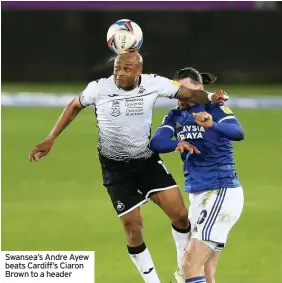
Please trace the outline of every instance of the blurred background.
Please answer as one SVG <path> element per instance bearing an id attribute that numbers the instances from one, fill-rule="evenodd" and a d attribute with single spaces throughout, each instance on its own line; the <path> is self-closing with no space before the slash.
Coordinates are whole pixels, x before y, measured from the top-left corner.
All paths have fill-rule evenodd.
<path id="1" fill-rule="evenodd" d="M 174 71 L 186 65 L 195 66 L 201 70 L 214 71 L 224 83 L 281 83 L 282 75 L 281 69 L 282 63 L 282 4 L 278 2 L 222 2 L 161 2 L 157 3 L 127 2 L 122 3 L 114 2 L 105 3 L 95 2 L 67 3 L 57 2 L 43 2 L 35 4 L 24 4 L 3 2 L 2 23 L 2 81 L 41 81 L 64 81 L 68 82 L 89 80 L 95 78 L 106 76 L 111 72 L 111 68 L 107 67 L 107 60 L 112 55 L 106 44 L 106 34 L 110 24 L 121 18 L 130 18 L 141 26 L 144 33 L 144 43 L 141 51 L 145 58 L 145 72 L 161 73 L 166 76 L 172 76 Z"/>
<path id="2" fill-rule="evenodd" d="M 67 102 L 84 89 L 89 81 L 110 75 L 112 71 L 111 59 L 114 55 L 107 46 L 106 35 L 109 26 L 119 19 L 128 18 L 137 23 L 143 30 L 144 42 L 141 49 L 144 59 L 145 73 L 154 73 L 170 77 L 180 68 L 191 66 L 201 71 L 210 72 L 218 76 L 218 83 L 210 89 L 222 87 L 231 95 L 229 104 L 245 129 L 245 141 L 235 144 L 235 155 L 239 176 L 245 191 L 246 203 L 242 217 L 231 233 L 226 248 L 219 262 L 217 283 L 282 283 L 282 277 L 280 272 L 282 248 L 281 244 L 282 206 L 281 198 L 282 164 L 282 128 L 280 122 L 282 118 L 282 2 L 223 1 L 219 2 L 85 2 L 48 2 L 2 1 L 2 71 L 1 75 L 2 125 L 2 250 L 96 250 L 96 283 L 142 283 L 127 254 L 123 231 L 102 183 L 99 163 L 96 148 L 98 138 L 92 112 L 86 109 L 60 137 L 48 157 L 35 164 L 28 164 L 28 154 L 32 147 L 46 137 Z M 162 282 L 170 282 L 176 266 L 174 245 L 170 232 L 170 223 L 154 204 L 146 204 L 143 208 L 146 242 L 151 252 Z M 182 165 L 177 153 L 162 156 L 182 190 L 183 187 Z M 154 110 L 153 131 L 159 125 L 165 115 L 176 102 L 170 101 Z M 188 207 L 188 198 L 184 196 Z M 107 272 L 110 265 L 112 272 Z"/>

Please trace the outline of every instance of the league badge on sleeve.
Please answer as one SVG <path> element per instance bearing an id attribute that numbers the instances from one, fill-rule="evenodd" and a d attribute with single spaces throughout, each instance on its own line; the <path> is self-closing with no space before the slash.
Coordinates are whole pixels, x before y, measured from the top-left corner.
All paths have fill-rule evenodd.
<path id="1" fill-rule="evenodd" d="M 180 86 L 181 84 L 179 82 L 172 80 L 170 81 L 172 85 L 176 86 Z"/>
<path id="2" fill-rule="evenodd" d="M 220 107 L 224 113 L 229 114 L 233 114 L 233 113 L 229 107 L 225 106 L 220 106 Z"/>

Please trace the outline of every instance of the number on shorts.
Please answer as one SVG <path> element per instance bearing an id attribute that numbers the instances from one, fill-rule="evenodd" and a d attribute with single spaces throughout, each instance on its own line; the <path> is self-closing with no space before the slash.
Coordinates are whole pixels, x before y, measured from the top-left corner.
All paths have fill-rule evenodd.
<path id="1" fill-rule="evenodd" d="M 163 167 L 167 174 L 170 174 L 164 163 L 160 160 L 157 162 Z"/>
<path id="2" fill-rule="evenodd" d="M 200 217 L 198 219 L 197 224 L 201 224 L 205 221 L 207 214 L 207 210 L 202 210 L 201 214 L 200 212 Z"/>

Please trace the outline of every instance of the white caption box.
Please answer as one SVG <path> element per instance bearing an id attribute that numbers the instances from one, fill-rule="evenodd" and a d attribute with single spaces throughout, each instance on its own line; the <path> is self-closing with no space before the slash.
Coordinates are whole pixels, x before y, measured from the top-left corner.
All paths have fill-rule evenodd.
<path id="1" fill-rule="evenodd" d="M 94 252 L 61 251 L 43 252 L 38 251 L 28 252 L 21 252 L 23 251 L 15 252 L 1 251 L 0 256 L 0 282 L 5 283 L 70 283 L 94 283 L 95 276 L 94 271 L 95 257 Z"/>

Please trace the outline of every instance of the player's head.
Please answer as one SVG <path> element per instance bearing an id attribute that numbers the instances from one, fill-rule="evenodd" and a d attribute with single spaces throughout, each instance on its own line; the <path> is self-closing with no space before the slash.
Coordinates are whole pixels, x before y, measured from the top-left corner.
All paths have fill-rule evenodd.
<path id="1" fill-rule="evenodd" d="M 143 64 L 143 60 L 141 55 L 137 52 L 133 52 L 129 53 L 126 53 L 118 55 L 115 59 L 114 66 L 114 77 L 116 85 L 120 88 L 127 90 L 129 90 L 135 87 L 138 83 L 139 78 L 142 72 Z"/>
<path id="2" fill-rule="evenodd" d="M 211 84 L 215 82 L 217 78 L 217 77 L 209 73 L 201 73 L 199 72 L 195 69 L 191 67 L 187 67 L 180 70 L 175 74 L 174 79 L 186 87 L 194 90 L 203 89 L 204 89 L 204 85 Z M 181 110 L 185 110 L 195 105 L 191 103 L 186 103 L 178 101 L 178 104 Z"/>

